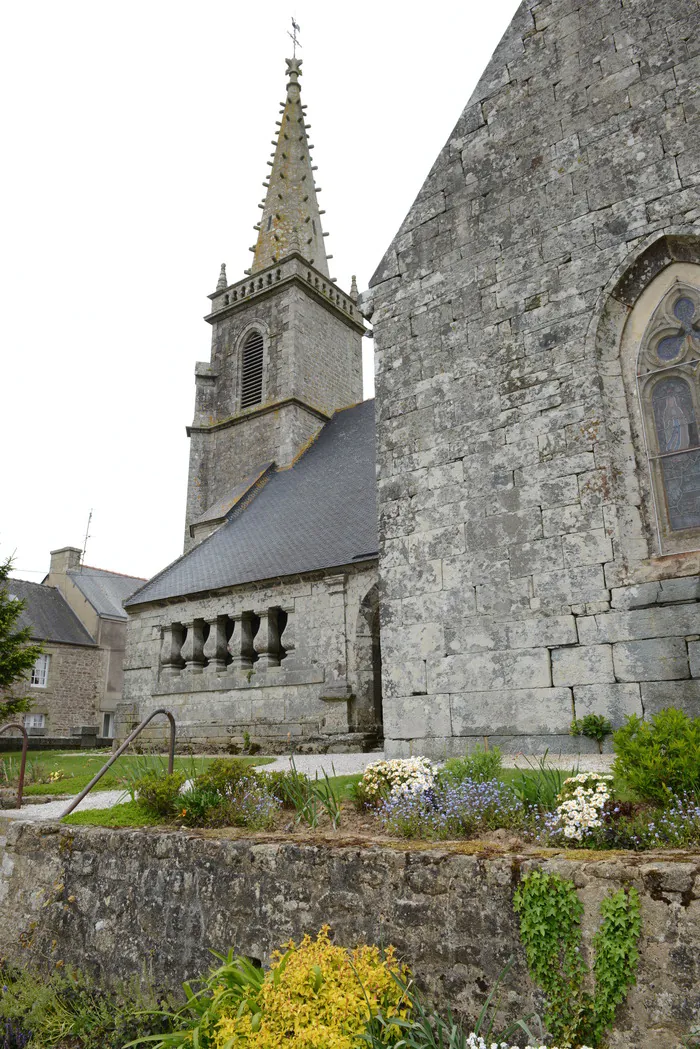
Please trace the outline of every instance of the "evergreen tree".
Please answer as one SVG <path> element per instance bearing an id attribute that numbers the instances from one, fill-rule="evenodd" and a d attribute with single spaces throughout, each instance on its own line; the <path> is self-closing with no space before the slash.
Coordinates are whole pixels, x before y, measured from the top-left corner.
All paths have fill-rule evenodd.
<path id="1" fill-rule="evenodd" d="M 30 697 L 14 695 L 13 686 L 24 679 L 42 651 L 41 645 L 31 643 L 31 627 L 20 628 L 18 623 L 26 602 L 13 598 L 8 587 L 8 579 L 12 566 L 12 559 L 8 558 L 0 564 L 0 725 L 9 721 L 17 714 L 28 710 L 31 702 Z"/>

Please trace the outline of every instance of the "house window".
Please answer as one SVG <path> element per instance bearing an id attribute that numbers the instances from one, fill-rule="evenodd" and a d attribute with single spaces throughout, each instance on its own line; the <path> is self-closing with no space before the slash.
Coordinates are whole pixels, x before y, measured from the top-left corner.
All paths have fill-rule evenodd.
<path id="1" fill-rule="evenodd" d="M 24 724 L 26 729 L 45 729 L 45 714 L 27 714 L 24 718 Z"/>
<path id="2" fill-rule="evenodd" d="M 254 330 L 248 335 L 244 343 L 242 351 L 241 380 L 241 409 L 261 403 L 262 399 L 263 367 L 263 337 L 260 331 Z"/>
<path id="3" fill-rule="evenodd" d="M 105 712 L 103 715 L 103 727 L 102 734 L 103 738 L 114 738 L 114 712 Z"/>
<path id="4" fill-rule="evenodd" d="M 30 683 L 32 687 L 39 687 L 44 688 L 47 686 L 50 656 L 45 654 L 38 657 L 31 671 L 31 679 Z"/>

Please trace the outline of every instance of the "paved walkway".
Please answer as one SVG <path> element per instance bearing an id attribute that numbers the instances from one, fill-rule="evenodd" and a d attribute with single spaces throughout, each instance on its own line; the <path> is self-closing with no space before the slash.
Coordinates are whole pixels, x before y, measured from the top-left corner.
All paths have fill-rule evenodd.
<path id="1" fill-rule="evenodd" d="M 365 753 L 314 755 L 295 755 L 294 762 L 297 771 L 313 777 L 317 772 L 320 777 L 325 773 L 329 775 L 347 775 L 363 771 L 368 764 L 385 758 L 382 750 Z M 59 819 L 69 802 L 65 798 L 58 801 L 41 804 L 24 803 L 21 810 L 7 809 L 0 810 L 1 817 L 35 821 L 46 821 Z M 547 762 L 552 766 L 569 769 L 577 765 L 581 771 L 608 771 L 614 755 L 547 755 Z M 129 794 L 122 790 L 94 791 L 85 798 L 76 811 L 107 808 L 128 800 Z M 520 768 L 537 767 L 538 757 L 516 754 L 503 756 L 503 766 Z M 266 771 L 285 771 L 292 767 L 292 759 L 287 755 L 276 757 L 272 763 L 264 766 Z"/>

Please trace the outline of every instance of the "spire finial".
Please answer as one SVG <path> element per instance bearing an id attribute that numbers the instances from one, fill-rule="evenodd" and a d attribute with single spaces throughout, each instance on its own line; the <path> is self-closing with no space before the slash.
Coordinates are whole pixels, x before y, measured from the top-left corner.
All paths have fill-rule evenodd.
<path id="1" fill-rule="evenodd" d="M 324 275 L 328 277 L 328 265 L 314 176 L 315 166 L 311 162 L 310 145 L 308 141 L 305 108 L 301 103 L 299 78 L 301 74 L 302 59 L 295 56 L 286 60 L 288 80 L 286 97 L 278 125 L 276 147 L 271 159 L 269 174 L 264 184 L 267 191 L 258 228 L 258 235 L 251 271 L 255 273 L 277 263 L 291 254 L 299 254 Z M 295 35 L 299 27 L 294 21 Z"/>
<path id="2" fill-rule="evenodd" d="M 296 46 L 302 46 L 298 39 L 297 34 L 300 30 L 300 25 L 295 20 L 293 15 L 291 19 L 293 30 L 286 35 L 289 35 L 293 42 L 293 58 L 296 59 Z"/>
<path id="3" fill-rule="evenodd" d="M 356 304 L 359 298 L 359 293 L 357 284 L 356 275 L 352 275 L 351 282 L 350 292 L 350 296 Z"/>
<path id="4" fill-rule="evenodd" d="M 226 267 L 225 263 L 221 263 L 220 272 L 216 287 L 216 291 L 225 290 L 228 285 L 227 277 L 226 272 Z"/>

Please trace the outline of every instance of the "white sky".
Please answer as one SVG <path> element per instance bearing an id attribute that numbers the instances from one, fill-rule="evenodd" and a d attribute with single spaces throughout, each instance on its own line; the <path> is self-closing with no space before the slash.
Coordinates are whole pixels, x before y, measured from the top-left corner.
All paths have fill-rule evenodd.
<path id="1" fill-rule="evenodd" d="M 329 3 L 318 0 L 198 0 L 127 0 L 109 5 L 102 0 L 5 0 L 0 43 L 0 133 L 4 158 L 0 173 L 0 340 L 2 359 L 0 558 L 15 551 L 15 575 L 38 581 L 48 569 L 50 549 L 83 543 L 89 508 L 94 510 L 86 564 L 149 577 L 181 553 L 188 459 L 185 425 L 193 418 L 195 361 L 209 359 L 210 327 L 202 321 L 223 260 L 233 283 L 247 266 L 285 79 L 291 13 L 301 25 L 302 97 L 307 106 L 333 274 L 346 290 L 353 272 L 365 288 L 517 7 L 517 0 Z M 372 394 L 371 342 L 366 339 L 365 390 Z"/>

